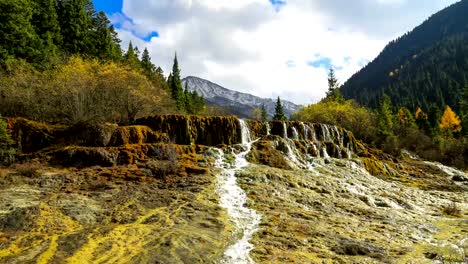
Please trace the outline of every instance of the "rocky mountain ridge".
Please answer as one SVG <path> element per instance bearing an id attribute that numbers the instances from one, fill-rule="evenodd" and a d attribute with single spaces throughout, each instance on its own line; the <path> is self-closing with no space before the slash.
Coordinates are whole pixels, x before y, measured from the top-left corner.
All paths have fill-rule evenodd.
<path id="1" fill-rule="evenodd" d="M 232 113 L 237 115 L 242 118 L 248 118 L 252 116 L 252 111 L 256 108 L 261 108 L 264 104 L 269 116 L 272 117 L 274 114 L 276 104 L 276 100 L 270 99 L 262 98 L 249 94 L 230 90 L 207 80 L 192 76 L 182 79 L 183 86 L 187 85 L 188 89 L 191 91 L 195 91 L 204 97 L 206 101 L 210 104 L 224 107 L 230 110 Z M 282 100 L 285 114 L 289 117 L 301 107 L 301 106 L 288 101 Z"/>

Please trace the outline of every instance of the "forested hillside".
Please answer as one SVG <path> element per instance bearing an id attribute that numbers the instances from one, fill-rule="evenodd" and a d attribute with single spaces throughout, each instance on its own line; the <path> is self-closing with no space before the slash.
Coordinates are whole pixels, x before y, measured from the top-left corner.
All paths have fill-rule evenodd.
<path id="1" fill-rule="evenodd" d="M 414 112 L 419 106 L 426 112 L 433 106 L 443 110 L 447 104 L 456 111 L 460 111 L 460 101 L 464 88 L 468 83 L 468 0 L 463 0 L 433 15 L 421 25 L 398 39 L 389 43 L 377 58 L 349 79 L 341 88 L 343 95 L 348 99 L 354 99 L 359 103 L 376 109 L 384 94 L 390 97 L 392 104 L 396 107 L 404 106 Z"/>
<path id="2" fill-rule="evenodd" d="M 0 114 L 4 116 L 20 116 L 40 121 L 47 121 L 56 123 L 103 122 L 131 123 L 138 117 L 155 114 L 168 113 L 196 114 L 205 110 L 205 104 L 202 97 L 183 89 L 180 78 L 180 68 L 176 57 L 170 78 L 166 80 L 161 69 L 153 64 L 148 50 L 145 48 L 142 53 L 130 43 L 126 51 L 122 51 L 117 33 L 104 12 L 96 11 L 91 0 L 1 0 L 0 8 Z"/>

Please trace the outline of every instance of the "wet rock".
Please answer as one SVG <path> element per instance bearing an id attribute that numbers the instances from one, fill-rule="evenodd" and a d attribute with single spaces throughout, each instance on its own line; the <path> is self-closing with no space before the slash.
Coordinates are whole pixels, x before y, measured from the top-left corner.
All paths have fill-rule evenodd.
<path id="1" fill-rule="evenodd" d="M 277 150 L 271 141 L 260 141 L 255 143 L 251 151 L 247 156 L 248 161 L 254 163 L 261 164 L 277 168 L 287 169 L 288 170 L 292 169 L 285 157 L 281 152 Z"/>

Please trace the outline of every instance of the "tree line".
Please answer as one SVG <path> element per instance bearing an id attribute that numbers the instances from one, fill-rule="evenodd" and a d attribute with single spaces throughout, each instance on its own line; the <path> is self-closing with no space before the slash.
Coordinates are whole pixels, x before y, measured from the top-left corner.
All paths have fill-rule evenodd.
<path id="1" fill-rule="evenodd" d="M 104 12 L 95 11 L 92 1 L 87 0 L 4 0 L 0 2 L 0 113 L 4 116 L 21 116 L 35 120 L 68 123 L 96 121 L 112 121 L 124 123 L 130 123 L 139 116 L 159 113 L 199 114 L 205 110 L 205 100 L 195 92 L 181 90 L 180 71 L 176 57 L 170 79 L 165 78 L 162 69 L 153 64 L 147 47 L 142 52 L 130 42 L 126 51 L 122 51 L 116 31 Z M 90 114 L 93 108 L 97 109 L 96 114 Z"/>
<path id="2" fill-rule="evenodd" d="M 426 159 L 435 160 L 463 168 L 468 168 L 468 85 L 464 90 L 463 95 L 460 100 L 458 113 L 451 106 L 447 105 L 442 109 L 432 104 L 428 111 L 424 111 L 423 107 L 419 106 L 413 111 L 403 106 L 394 105 L 390 97 L 385 95 L 379 100 L 376 110 L 360 105 L 353 100 L 345 100 L 341 94 L 338 82 L 332 68 L 328 77 L 329 87 L 325 98 L 318 103 L 305 107 L 293 115 L 293 119 L 319 123 L 326 123 L 343 127 L 351 131 L 360 139 L 370 145 L 384 150 L 395 155 L 400 155 L 402 148 L 411 151 Z"/>

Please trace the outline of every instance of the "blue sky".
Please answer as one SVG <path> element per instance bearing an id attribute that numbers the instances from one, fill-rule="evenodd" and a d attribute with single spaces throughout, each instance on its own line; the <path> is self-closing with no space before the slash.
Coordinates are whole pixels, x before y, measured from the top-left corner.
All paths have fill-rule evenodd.
<path id="1" fill-rule="evenodd" d="M 325 95 L 327 88 L 327 72 L 330 67 L 335 68 L 338 79 L 342 83 L 379 54 L 388 42 L 411 30 L 433 14 L 458 0 L 427 0 L 423 1 L 405 0 L 207 0 L 93 0 L 96 9 L 105 11 L 116 28 L 124 49 L 130 40 L 142 50 L 147 47 L 154 63 L 162 68 L 167 76 L 171 68 L 174 53 L 177 52 L 183 76 L 193 75 L 210 80 L 227 88 L 260 96 L 273 98 L 277 96 L 301 104 L 307 104 L 318 100 Z"/>
<path id="2" fill-rule="evenodd" d="M 108 14 L 112 14 L 118 12 L 122 12 L 123 0 L 93 0 L 94 5 L 96 10 L 103 11 L 104 11 Z"/>

